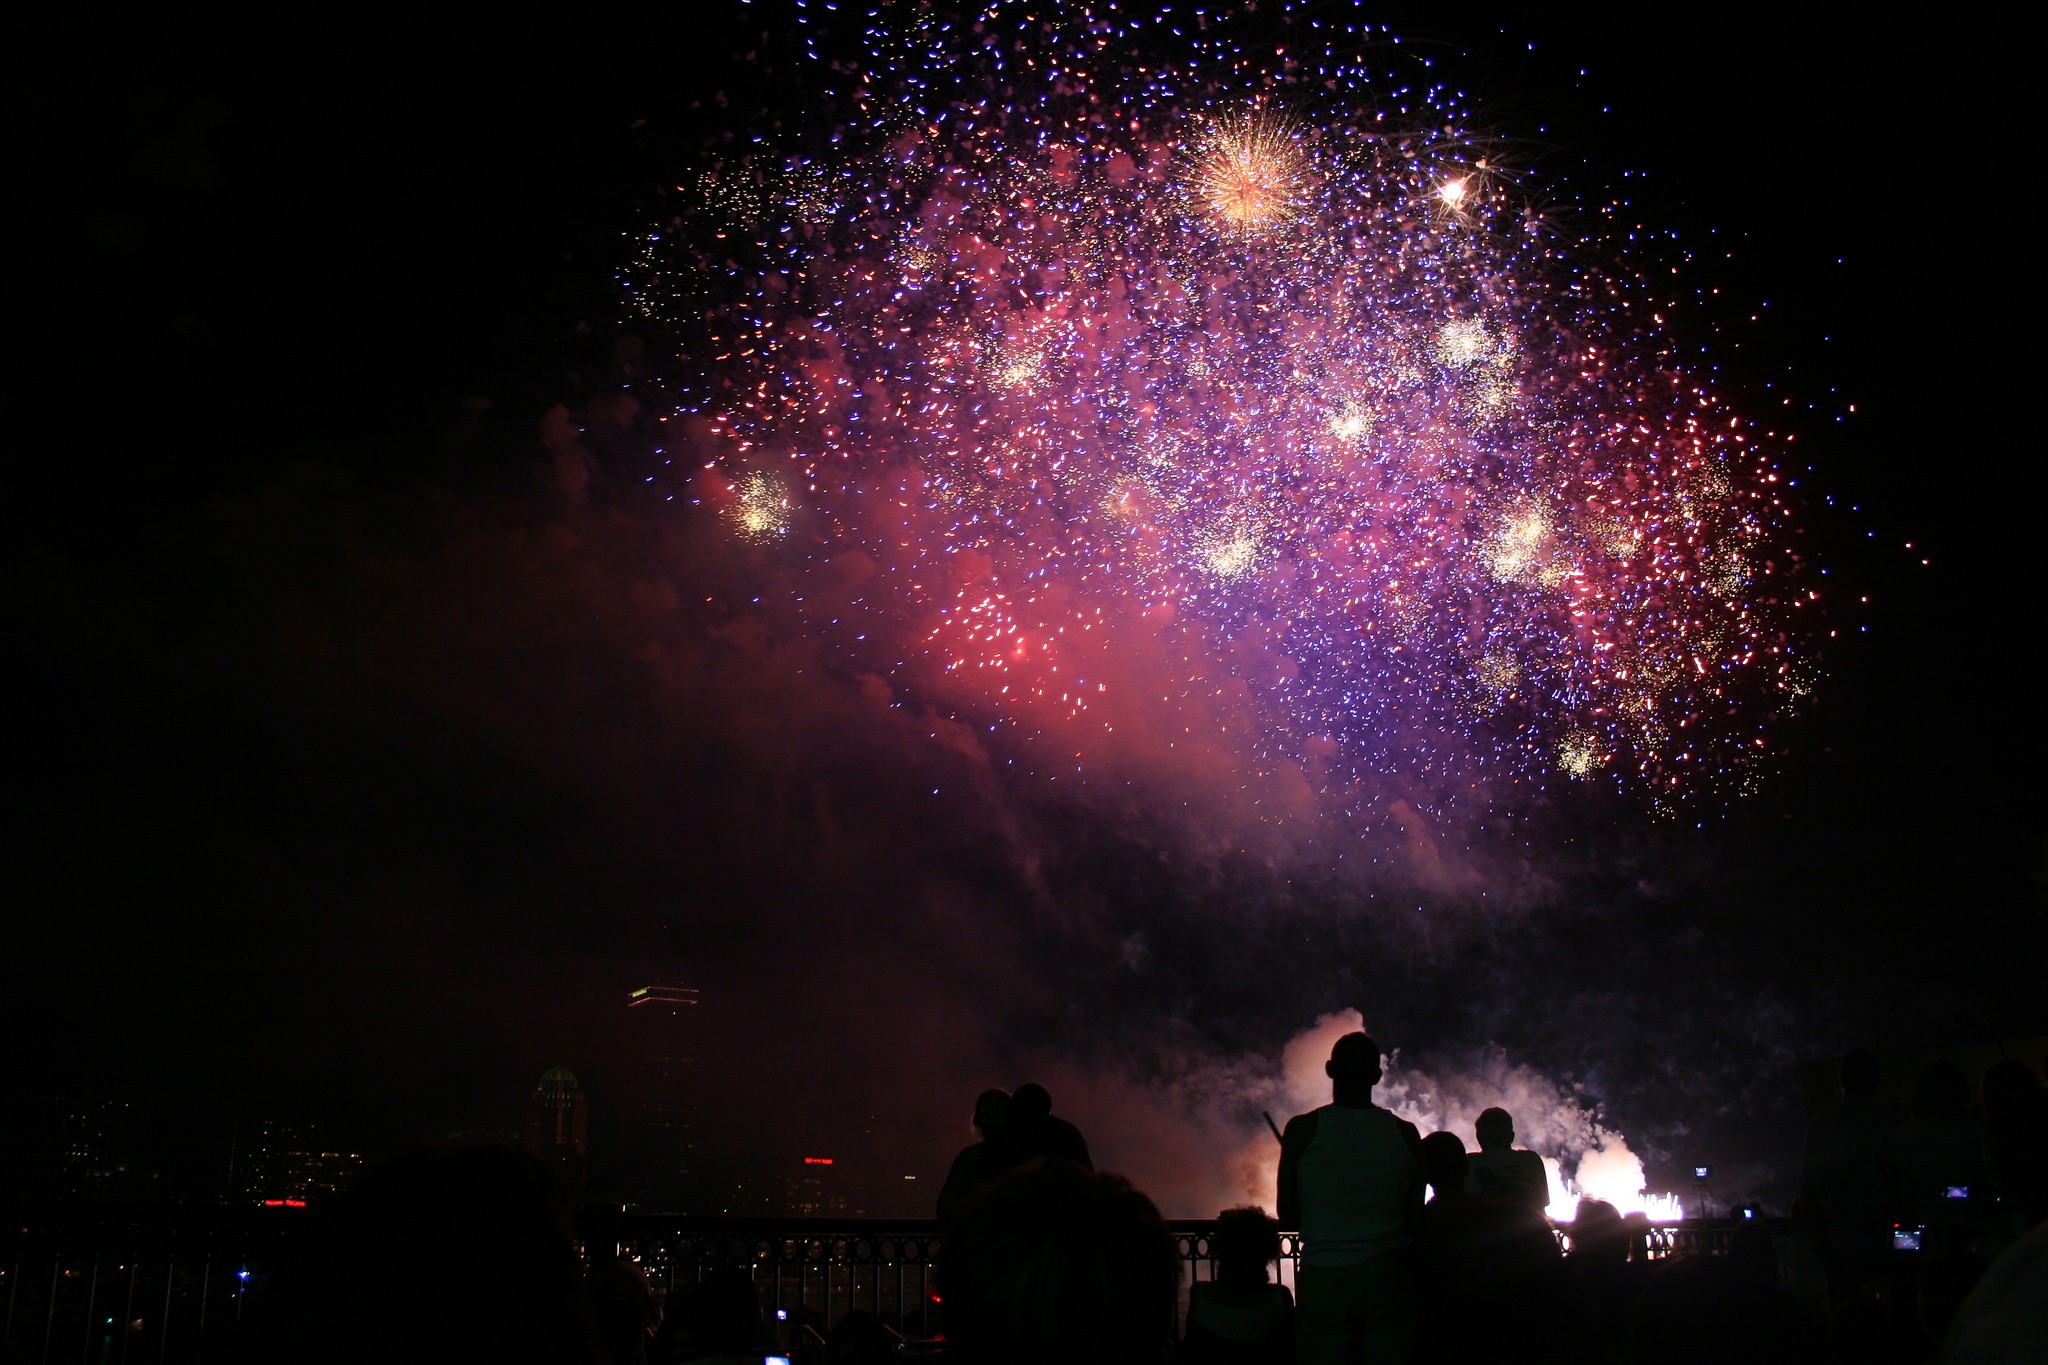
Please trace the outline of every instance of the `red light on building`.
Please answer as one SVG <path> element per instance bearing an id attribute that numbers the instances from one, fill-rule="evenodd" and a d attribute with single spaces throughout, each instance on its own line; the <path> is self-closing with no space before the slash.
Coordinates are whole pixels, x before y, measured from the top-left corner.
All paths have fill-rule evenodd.
<path id="1" fill-rule="evenodd" d="M 810 1157 L 806 1157 L 802 1159 L 806 1165 L 834 1165 L 834 1159 L 830 1158 Z"/>

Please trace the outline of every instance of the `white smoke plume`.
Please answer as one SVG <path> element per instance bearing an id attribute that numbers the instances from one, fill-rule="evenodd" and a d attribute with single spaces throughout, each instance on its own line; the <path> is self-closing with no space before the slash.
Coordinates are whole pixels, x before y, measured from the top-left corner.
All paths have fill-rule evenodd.
<path id="1" fill-rule="evenodd" d="M 1330 1083 L 1322 1068 L 1337 1038 L 1365 1027 L 1359 1011 L 1348 1009 L 1323 1016 L 1284 1047 L 1276 1072 L 1267 1058 L 1205 1062 L 1148 1085 L 1105 1085 L 1101 1077 L 1057 1075 L 1054 1093 L 1089 1129 L 1099 1164 L 1125 1174 L 1155 1198 L 1169 1217 L 1205 1217 L 1236 1203 L 1274 1208 L 1278 1145 L 1260 1114 L 1269 1112 L 1277 1123 L 1330 1101 Z M 1503 1107 L 1515 1120 L 1517 1145 L 1539 1153 L 1550 1176 L 1553 1218 L 1570 1219 L 1579 1195 L 1605 1199 L 1623 1212 L 1644 1211 L 1657 1218 L 1678 1216 L 1675 1199 L 1645 1194 L 1642 1162 L 1579 1088 L 1558 1083 L 1496 1049 L 1456 1066 L 1425 1072 L 1391 1057 L 1374 1099 L 1427 1133 L 1447 1129 L 1476 1151 L 1476 1117 L 1488 1107 Z"/>

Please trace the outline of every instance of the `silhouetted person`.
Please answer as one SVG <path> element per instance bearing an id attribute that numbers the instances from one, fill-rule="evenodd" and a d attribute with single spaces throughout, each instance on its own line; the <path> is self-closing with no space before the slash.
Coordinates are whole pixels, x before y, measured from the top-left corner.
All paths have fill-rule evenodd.
<path id="1" fill-rule="evenodd" d="M 588 1251 L 589 1264 L 585 1277 L 586 1292 L 602 1352 L 611 1365 L 645 1365 L 649 1358 L 649 1345 L 660 1316 L 651 1291 L 639 1267 L 624 1258 L 604 1254 L 593 1246 Z"/>
<path id="2" fill-rule="evenodd" d="M 1634 1359 L 1692 1365 L 1725 1365 L 1731 1361 L 1791 1365 L 1813 1360 L 1819 1348 L 1819 1333 L 1792 1297 L 1777 1285 L 1777 1258 L 1768 1230 L 1753 1222 L 1740 1225 L 1731 1236 L 1728 1255 L 1685 1258 L 1659 1263 L 1647 1276 L 1634 1319 Z"/>
<path id="3" fill-rule="evenodd" d="M 1608 1201 L 1582 1197 L 1578 1202 L 1574 1220 L 1569 1226 L 1572 1260 L 1584 1264 L 1615 1265 L 1625 1263 L 1629 1255 L 1629 1231 L 1619 1211 Z"/>
<path id="4" fill-rule="evenodd" d="M 1894 1141 L 1894 1207 L 1902 1224 L 1926 1228 L 1924 1250 L 1930 1253 L 1958 1249 L 1990 1229 L 1989 1216 L 1991 1163 L 1983 1132 L 1969 1114 L 1969 1082 L 1956 1063 L 1939 1058 L 1923 1068 L 1916 1080 L 1911 1121 L 1899 1126 Z"/>
<path id="5" fill-rule="evenodd" d="M 1861 1049 L 1846 1054 L 1839 1075 L 1844 1098 L 1840 1105 L 1813 1118 L 1807 1129 L 1799 1183 L 1800 1215 L 1814 1231 L 1837 1303 L 1858 1285 L 1884 1272 L 1891 1254 L 1893 1137 L 1897 1125 L 1879 1110 L 1875 1097 L 1881 1075 L 1877 1056 Z"/>
<path id="6" fill-rule="evenodd" d="M 736 1268 L 715 1270 L 694 1283 L 680 1283 L 671 1294 L 657 1340 L 669 1359 L 701 1365 L 757 1365 L 773 1342 L 761 1312 L 758 1291 L 748 1271 Z"/>
<path id="7" fill-rule="evenodd" d="M 2043 1359 L 2048 1353 L 2048 1221 L 2043 1221 L 2005 1249 L 1979 1280 L 1955 1315 L 1943 1343 L 1942 1360 L 1961 1362 L 2014 1362 Z"/>
<path id="8" fill-rule="evenodd" d="M 355 1187 L 321 1210 L 280 1268 L 251 1336 L 249 1359 L 320 1363 L 492 1361 L 595 1365 L 604 1362 L 571 1236 L 566 1195 L 554 1174 L 536 1158 L 507 1148 L 481 1148 L 409 1154 L 372 1167 Z"/>
<path id="9" fill-rule="evenodd" d="M 1429 1191 L 1428 1205 L 1434 1207 L 1462 1203 L 1470 1188 L 1470 1158 L 1462 1142 L 1454 1133 L 1439 1130 L 1421 1139 L 1422 1174 Z"/>
<path id="10" fill-rule="evenodd" d="M 1939 1348 L 1962 1304 L 1988 1270 L 1988 1260 L 1971 1250 L 1953 1249 L 1930 1253 L 1922 1258 L 1916 1278 L 1915 1306 L 1925 1349 L 1930 1354 Z M 2048 1354 L 2048 1339 L 2041 1343 L 2044 1356 Z"/>
<path id="11" fill-rule="evenodd" d="M 950 1224 L 969 1197 L 1004 1173 L 995 1166 L 1001 1155 L 1001 1139 L 1007 1122 L 1011 1101 L 1009 1093 L 1000 1089 L 989 1089 L 981 1093 L 976 1100 L 971 1123 L 981 1140 L 962 1149 L 953 1161 L 938 1199 L 937 1216 L 941 1223 Z"/>
<path id="12" fill-rule="evenodd" d="M 1555 1344 L 1568 1321 L 1559 1251 L 1547 1222 L 1518 1197 L 1470 1193 L 1469 1157 L 1456 1134 L 1440 1131 L 1422 1139 L 1424 1176 L 1433 1193 L 1420 1215 L 1417 1238 L 1417 1269 L 1422 1316 L 1417 1353 L 1421 1359 L 1446 1363 L 1530 1357 L 1532 1339 Z"/>
<path id="13" fill-rule="evenodd" d="M 1291 1365 L 1295 1358 L 1294 1305 L 1289 1290 L 1268 1280 L 1268 1268 L 1279 1259 L 1281 1247 L 1277 1223 L 1258 1207 L 1236 1207 L 1219 1214 L 1210 1245 L 1216 1265 L 1214 1280 L 1192 1284 L 1181 1359 L 1189 1365 Z"/>
<path id="14" fill-rule="evenodd" d="M 1491 1311 L 1475 1309 L 1474 1265 L 1477 1244 L 1484 1235 L 1472 1207 L 1474 1198 L 1468 1194 L 1469 1160 L 1462 1140 L 1446 1130 L 1429 1134 L 1421 1140 L 1422 1175 L 1430 1196 L 1417 1221 L 1415 1257 L 1419 1314 L 1417 1357 L 1422 1360 L 1452 1362 L 1483 1356 L 1498 1333 Z"/>
<path id="15" fill-rule="evenodd" d="M 1164 1360 L 1171 1352 L 1181 1265 L 1175 1242 L 1152 1202 L 1122 1179 L 1062 1161 L 1040 1161 L 1027 1165 L 979 1193 L 964 1207 L 944 1243 L 936 1272 L 944 1309 L 948 1365 L 1113 1365 Z"/>
<path id="16" fill-rule="evenodd" d="M 1547 1173 L 1538 1154 L 1514 1147 L 1515 1130 L 1512 1118 L 1505 1110 L 1495 1107 L 1482 1111 L 1475 1124 L 1480 1151 L 1468 1157 L 1474 1192 L 1515 1199 L 1529 1204 L 1540 1214 L 1551 1201 Z"/>
<path id="17" fill-rule="evenodd" d="M 1089 1150 L 1079 1130 L 1071 1123 L 1052 1114 L 1051 1097 L 1043 1085 L 1027 1083 L 1016 1088 L 1011 1098 L 1006 1126 L 999 1147 L 1004 1154 L 1003 1169 L 1014 1169 L 1038 1158 L 1068 1161 L 1084 1168 L 1092 1168 Z"/>
<path id="18" fill-rule="evenodd" d="M 1301 1365 L 1344 1365 L 1355 1362 L 1403 1362 L 1411 1355 L 1416 1319 L 1412 1264 L 1413 1230 L 1422 1205 L 1421 1140 L 1414 1126 L 1372 1103 L 1372 1090 L 1382 1075 L 1377 1042 L 1360 1031 L 1339 1038 L 1325 1067 L 1333 1087 L 1333 1103 L 1290 1119 L 1283 1133 L 1278 1185 L 1279 1216 L 1282 1226 L 1301 1230 L 1304 1253 L 1298 1279 L 1297 1343 Z"/>
<path id="19" fill-rule="evenodd" d="M 2048 1218 L 2048 1093 L 2025 1062 L 2009 1058 L 1993 1065 L 1983 1076 L 1982 1087 L 1987 1143 L 2001 1198 L 2002 1233 L 2018 1234 Z"/>

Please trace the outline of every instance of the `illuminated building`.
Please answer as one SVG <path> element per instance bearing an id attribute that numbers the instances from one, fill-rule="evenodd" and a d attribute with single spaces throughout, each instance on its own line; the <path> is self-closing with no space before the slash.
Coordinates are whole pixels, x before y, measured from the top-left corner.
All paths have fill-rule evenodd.
<path id="1" fill-rule="evenodd" d="M 528 1102 L 522 1146 L 554 1170 L 575 1204 L 583 1202 L 587 1162 L 587 1104 L 575 1074 L 559 1066 L 543 1073 Z"/>
<path id="2" fill-rule="evenodd" d="M 864 1217 L 865 1213 L 862 1180 L 833 1157 L 808 1156 L 785 1178 L 783 1215 L 790 1217 Z"/>
<path id="3" fill-rule="evenodd" d="M 265 1206 L 298 1207 L 347 1189 L 364 1166 L 361 1153 L 337 1150 L 337 1144 L 325 1140 L 314 1125 L 265 1119 L 257 1123 L 252 1134 L 238 1140 L 234 1151 L 231 1183 L 240 1197 Z"/>
<path id="4" fill-rule="evenodd" d="M 135 1122 L 128 1103 L 118 1101 L 61 1102 L 57 1116 L 57 1158 L 58 1188 L 69 1197 L 112 1198 L 132 1196 L 149 1182 L 132 1154 Z"/>
<path id="5" fill-rule="evenodd" d="M 699 991 L 686 987 L 648 985 L 628 994 L 627 1086 L 622 1099 L 626 1106 L 623 1160 L 621 1164 L 625 1202 L 644 1209 L 668 1212 L 689 1212 L 698 1195 L 695 1017 L 699 1004 Z"/>

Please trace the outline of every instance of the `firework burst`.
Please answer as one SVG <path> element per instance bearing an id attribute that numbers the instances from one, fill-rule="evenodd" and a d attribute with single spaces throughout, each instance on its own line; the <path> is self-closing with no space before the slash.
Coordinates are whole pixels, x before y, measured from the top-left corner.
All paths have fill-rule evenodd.
<path id="1" fill-rule="evenodd" d="M 1196 140 L 1190 181 L 1199 210 L 1217 230 L 1227 235 L 1250 238 L 1271 233 L 1295 217 L 1303 205 L 1311 163 L 1296 131 L 1284 118 L 1260 106 L 1215 118 Z"/>
<path id="2" fill-rule="evenodd" d="M 673 368 L 679 415 L 710 432 L 706 474 L 731 481 L 734 534 L 769 544 L 854 671 L 875 671 L 979 724 L 1074 754 L 1120 687 L 1196 726 L 1247 704 L 1259 763 L 1312 766 L 1328 792 L 1511 804 L 1552 776 L 1607 779 L 1665 799 L 1741 774 L 1767 752 L 1773 724 L 1817 676 L 1798 618 L 1812 607 L 1771 436 L 1672 359 L 1670 286 L 1597 237 L 1558 234 L 1475 149 L 1456 96 L 1413 89 L 1356 57 L 1358 37 L 1318 28 L 1313 42 L 1237 44 L 1210 22 L 1184 64 L 1140 57 L 1156 19 L 1106 8 L 993 6 L 971 25 L 931 20 L 877 44 L 895 62 L 828 96 L 857 112 L 814 154 L 721 168 L 724 182 L 774 187 L 746 201 L 758 267 L 732 275 L 734 197 L 705 201 L 697 276 L 737 280 Z M 852 558 L 881 567 L 853 610 L 832 595 Z"/>

